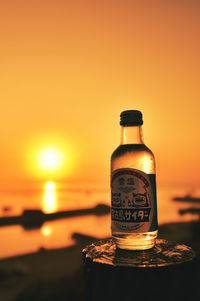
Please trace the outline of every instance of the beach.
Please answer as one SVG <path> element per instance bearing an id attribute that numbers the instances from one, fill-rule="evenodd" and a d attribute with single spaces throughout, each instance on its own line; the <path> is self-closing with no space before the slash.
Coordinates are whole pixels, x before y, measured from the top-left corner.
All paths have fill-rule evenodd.
<path id="1" fill-rule="evenodd" d="M 41 249 L 37 252 L 11 258 L 0 261 L 0 299 L 5 301 L 18 300 L 77 300 L 84 294 L 84 286 L 83 265 L 81 255 L 81 250 L 83 245 L 77 245 L 61 249 L 49 250 Z"/>
<path id="2" fill-rule="evenodd" d="M 9 301 L 23 301 L 27 300 L 34 301 L 77 300 L 84 300 L 85 294 L 85 277 L 81 251 L 87 245 L 95 241 L 97 238 L 82 235 L 76 232 L 73 236 L 75 245 L 64 248 L 47 250 L 43 248 L 40 249 L 36 252 L 20 256 L 0 260 L 0 300 Z M 199 223 L 195 222 L 189 223 L 182 223 L 166 224 L 159 227 L 159 238 L 176 241 L 192 246 L 195 251 L 197 256 L 198 272 L 198 276 L 200 276 L 199 262 L 200 258 Z"/>
<path id="3" fill-rule="evenodd" d="M 7 234 L 7 244 L 1 246 L 0 273 L 0 300 L 7 301 L 41 300 L 45 301 L 64 300 L 84 300 L 85 290 L 85 281 L 84 266 L 81 252 L 84 247 L 94 241 L 110 237 L 110 215 L 108 211 L 101 214 L 95 214 L 94 209 L 102 196 L 94 193 L 90 197 L 93 201 L 90 200 L 90 207 L 86 210 L 87 203 L 83 201 L 89 196 L 85 194 L 82 195 L 82 205 L 80 207 L 85 209 L 72 210 L 72 204 L 67 204 L 69 210 L 61 211 L 61 213 L 49 214 L 39 213 L 40 225 L 35 224 L 32 228 L 27 228 L 18 221 L 23 221 L 19 217 L 23 217 L 23 211 L 16 221 L 20 224 L 2 226 L 0 229 L 0 236 Z M 198 215 L 189 213 L 181 216 L 179 212 L 181 208 L 185 209 L 192 206 L 190 204 L 173 202 L 172 197 L 175 193 L 183 195 L 183 190 L 174 190 L 164 189 L 158 193 L 158 214 L 160 222 L 159 225 L 159 238 L 185 243 L 193 248 L 197 255 L 198 263 L 200 248 L 199 237 L 200 231 L 199 226 Z M 80 191 L 78 195 L 73 195 L 74 200 L 79 197 L 79 206 L 80 204 L 81 196 Z M 109 208 L 105 204 L 109 204 L 107 195 L 107 199 L 104 198 L 104 208 Z M 11 214 L 8 214 L 6 220 L 12 220 Z M 38 210 L 42 210 L 42 206 L 37 206 Z M 36 208 L 36 205 L 25 208 Z M 41 221 L 41 216 L 45 218 Z M 5 214 L 3 221 L 5 223 Z"/>

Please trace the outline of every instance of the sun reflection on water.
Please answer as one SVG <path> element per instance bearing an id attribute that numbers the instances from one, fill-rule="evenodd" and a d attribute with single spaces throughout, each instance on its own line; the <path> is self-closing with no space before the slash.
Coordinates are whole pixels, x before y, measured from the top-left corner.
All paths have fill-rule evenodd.
<path id="1" fill-rule="evenodd" d="M 57 202 L 56 189 L 56 185 L 53 181 L 49 181 L 45 183 L 45 189 L 43 203 L 43 211 L 46 213 L 51 213 L 56 211 L 57 207 Z"/>
<path id="2" fill-rule="evenodd" d="M 51 235 L 52 231 L 52 229 L 50 227 L 50 226 L 45 225 L 47 226 L 43 226 L 41 230 L 42 235 L 46 237 Z"/>

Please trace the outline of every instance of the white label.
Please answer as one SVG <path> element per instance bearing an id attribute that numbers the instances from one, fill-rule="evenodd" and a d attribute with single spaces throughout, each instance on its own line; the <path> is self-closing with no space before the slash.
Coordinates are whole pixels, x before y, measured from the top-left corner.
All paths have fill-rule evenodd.
<path id="1" fill-rule="evenodd" d="M 153 212 L 156 208 L 156 202 L 155 187 L 152 187 L 152 182 L 150 176 L 154 176 L 155 181 L 155 175 L 148 175 L 141 171 L 135 169 L 127 168 L 119 169 L 114 171 L 111 176 L 111 208 L 112 232 L 137 233 L 153 231 L 156 224 L 155 219 L 157 222 L 157 212 Z"/>

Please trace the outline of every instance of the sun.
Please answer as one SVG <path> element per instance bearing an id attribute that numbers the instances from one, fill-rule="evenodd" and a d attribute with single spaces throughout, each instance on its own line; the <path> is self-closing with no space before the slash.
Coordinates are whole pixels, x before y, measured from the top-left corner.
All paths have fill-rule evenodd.
<path id="1" fill-rule="evenodd" d="M 50 147 L 46 147 L 40 150 L 38 154 L 38 164 L 41 169 L 47 172 L 51 172 L 59 170 L 63 165 L 64 163 L 64 156 L 63 152 L 59 149 L 58 148 L 49 146 Z"/>
<path id="2" fill-rule="evenodd" d="M 57 134 L 54 136 L 51 134 L 41 134 L 41 136 L 33 137 L 26 147 L 24 149 L 24 155 L 26 162 L 25 162 L 28 174 L 28 176 L 34 176 L 34 178 L 44 180 L 46 181 L 63 179 L 67 177 L 73 176 L 76 169 L 77 162 L 77 154 L 75 149 L 73 143 L 65 137 L 64 139 Z"/>

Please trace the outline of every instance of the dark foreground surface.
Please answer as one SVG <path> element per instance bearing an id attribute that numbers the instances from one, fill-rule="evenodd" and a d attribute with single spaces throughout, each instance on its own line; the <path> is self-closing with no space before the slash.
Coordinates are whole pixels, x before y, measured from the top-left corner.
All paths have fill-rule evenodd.
<path id="1" fill-rule="evenodd" d="M 41 301 L 84 300 L 85 292 L 85 281 L 84 266 L 81 252 L 84 247 L 97 239 L 76 233 L 73 236 L 76 245 L 67 248 L 51 250 L 40 249 L 38 252 L 21 256 L 5 259 L 0 261 L 0 300 L 5 301 Z M 192 222 L 190 223 L 180 223 L 166 224 L 159 227 L 159 237 L 171 241 L 176 241 L 187 245 L 193 248 L 196 253 L 196 260 L 197 272 L 196 277 L 198 282 L 200 278 L 200 222 Z"/>
<path id="2" fill-rule="evenodd" d="M 153 299 L 154 301 L 167 300 L 175 301 L 180 300 L 189 300 L 191 301 L 199 299 L 199 292 L 197 292 L 197 267 L 195 257 L 195 253 L 192 248 L 180 243 L 163 239 L 157 239 L 154 247 L 148 250 L 140 251 L 118 250 L 112 238 L 107 240 L 98 241 L 91 244 L 82 251 L 85 264 L 87 279 L 87 301 L 108 301 L 113 300 L 117 301 L 126 300 L 134 301 L 137 300 L 144 301 Z"/>

